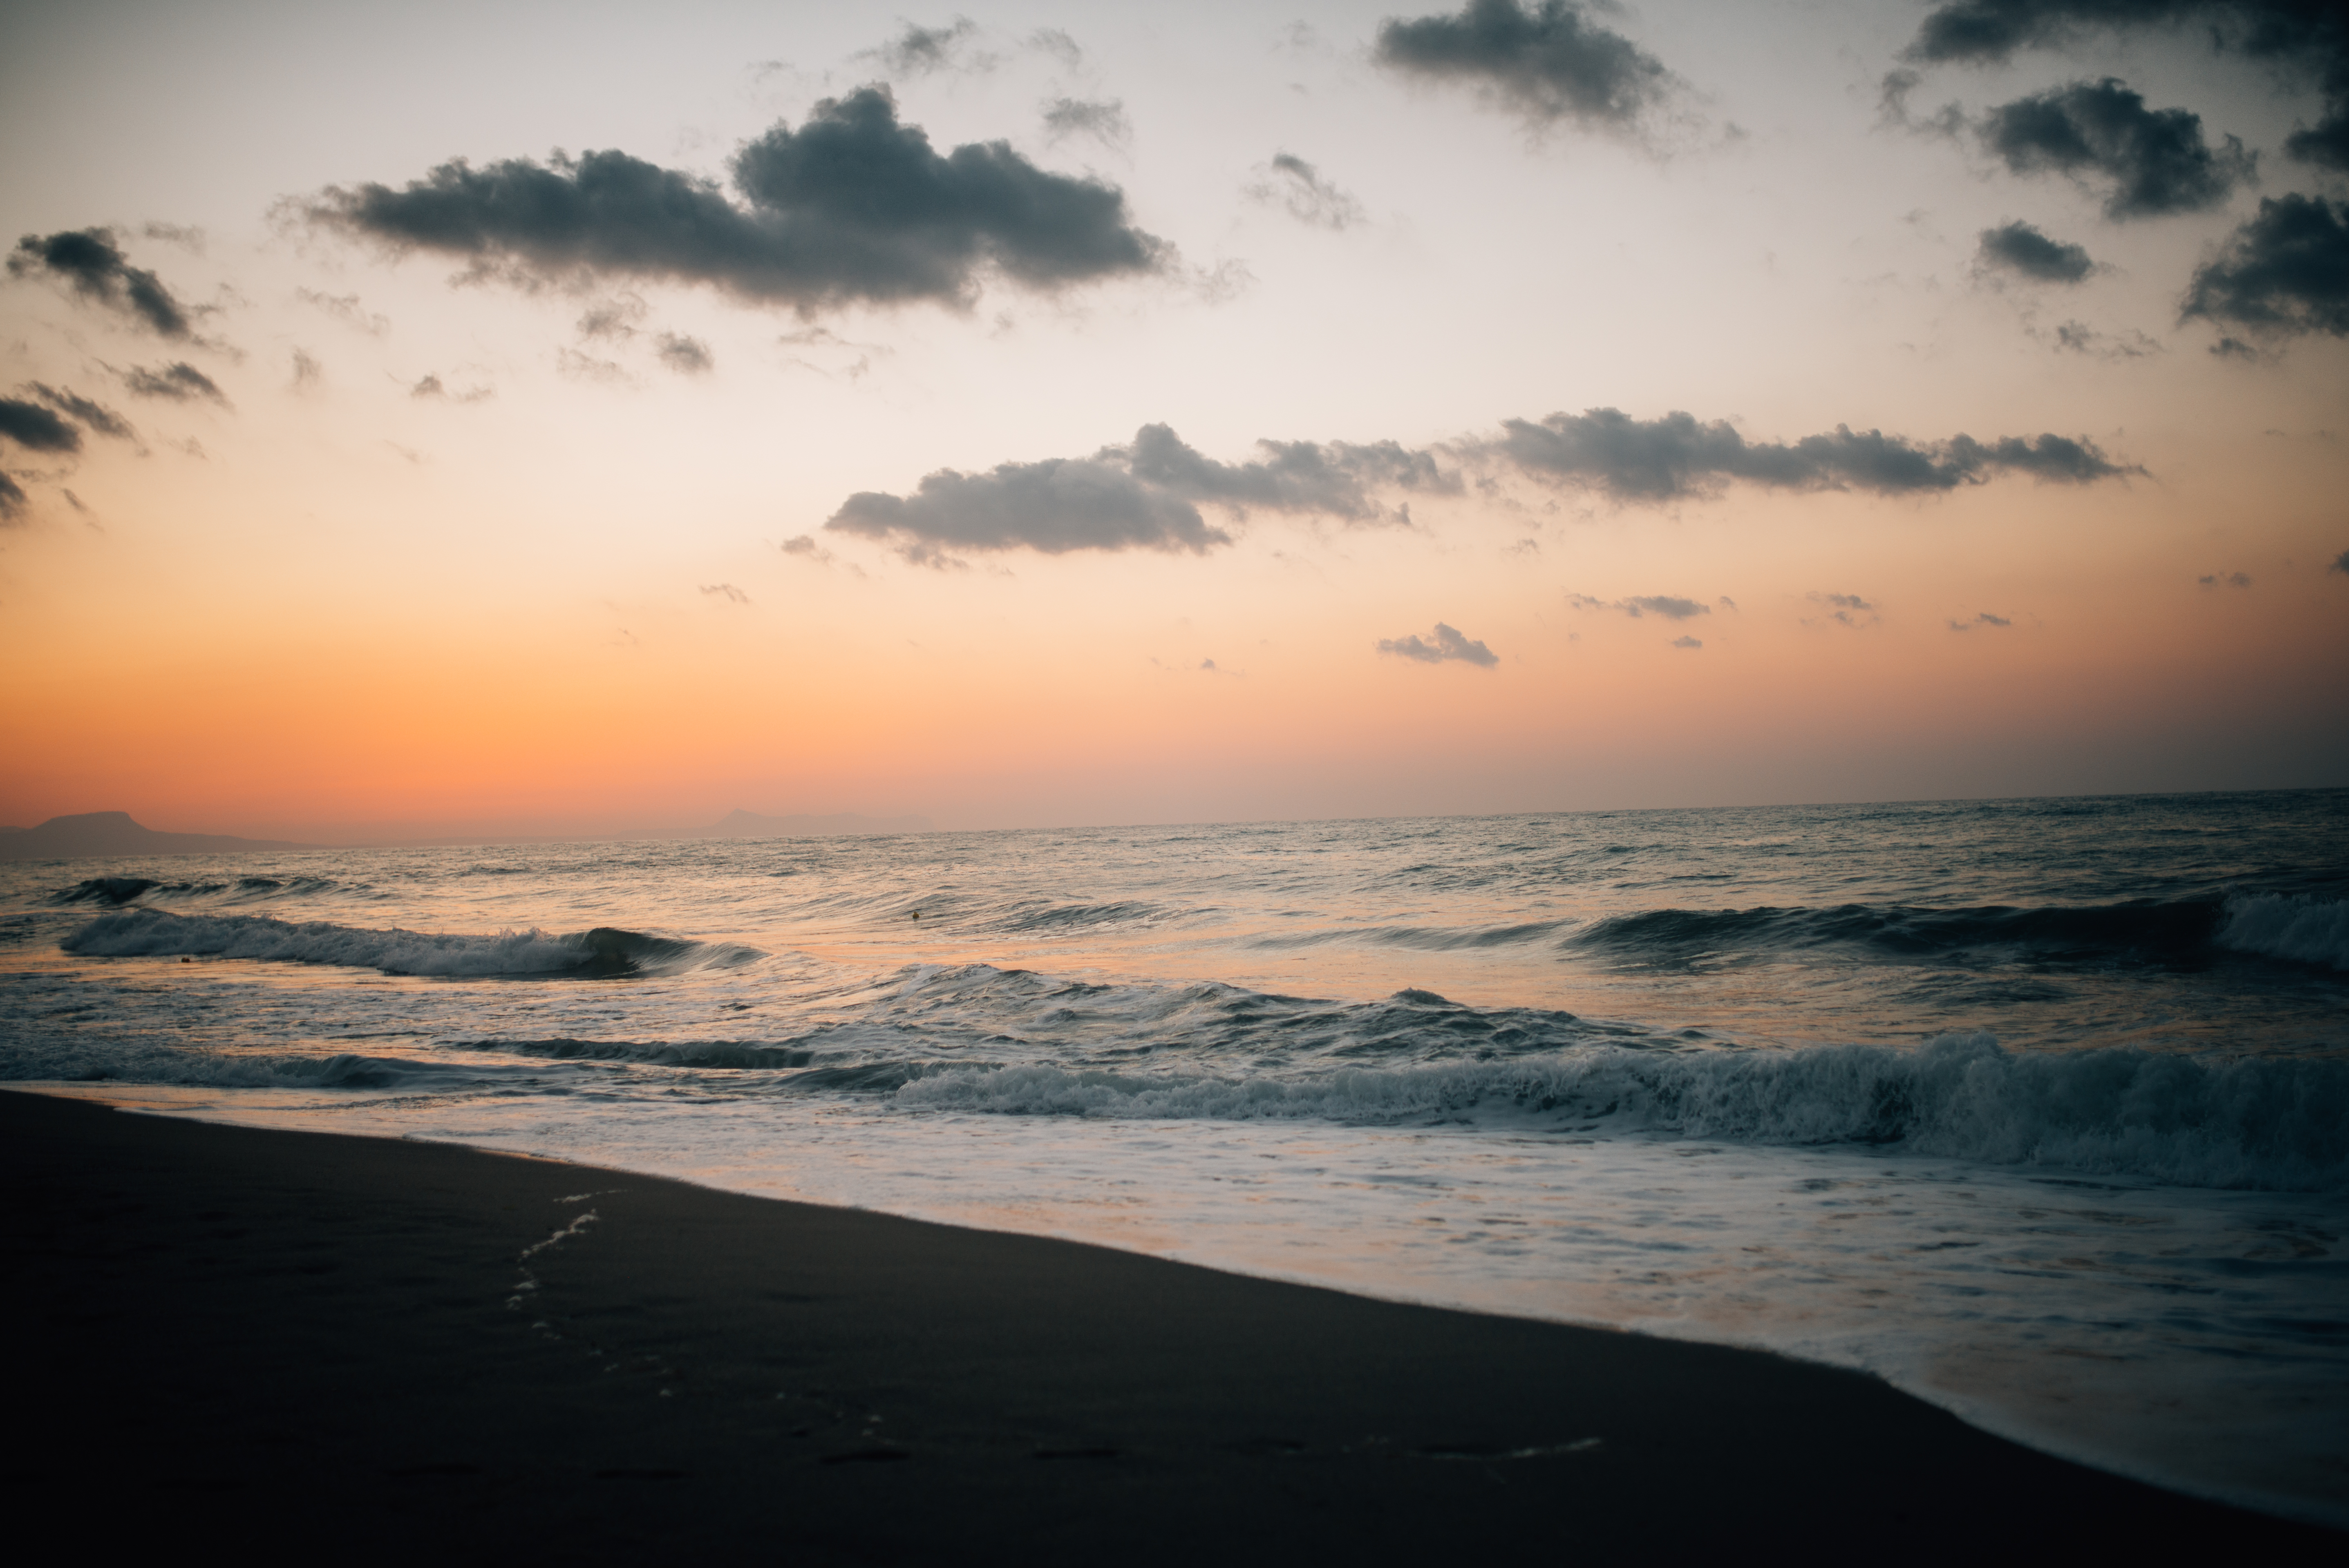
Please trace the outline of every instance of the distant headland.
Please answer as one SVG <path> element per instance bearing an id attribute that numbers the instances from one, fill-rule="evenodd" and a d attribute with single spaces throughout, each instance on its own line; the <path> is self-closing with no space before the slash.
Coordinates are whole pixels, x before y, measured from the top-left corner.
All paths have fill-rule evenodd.
<path id="1" fill-rule="evenodd" d="M 317 850 L 345 846 L 243 838 L 227 835 L 156 831 L 137 822 L 127 811 L 112 810 L 58 816 L 32 828 L 0 826 L 0 861 L 152 855 L 210 854 Z M 720 838 L 743 839 L 898 834 L 931 831 L 931 820 L 922 816 L 869 817 L 852 812 L 769 816 L 738 809 L 711 827 L 695 830 L 554 837 L 525 835 L 409 841 L 411 847 L 459 843 L 584 841 Z"/>
<path id="2" fill-rule="evenodd" d="M 55 817 L 33 828 L 0 827 L 0 861 L 106 856 L 165 855 L 306 850 L 323 846 L 286 841 L 256 840 L 225 835 L 161 832 L 144 827 L 124 811 L 100 811 Z"/>

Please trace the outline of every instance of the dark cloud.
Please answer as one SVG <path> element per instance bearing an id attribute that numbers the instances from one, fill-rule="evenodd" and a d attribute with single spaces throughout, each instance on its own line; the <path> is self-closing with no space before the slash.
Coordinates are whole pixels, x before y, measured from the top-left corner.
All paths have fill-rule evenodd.
<path id="1" fill-rule="evenodd" d="M 33 381 L 26 387 L 43 402 L 75 419 L 96 433 L 119 439 L 136 439 L 136 432 L 127 419 L 109 407 L 67 389 Z"/>
<path id="2" fill-rule="evenodd" d="M 1854 489 L 1889 494 L 1941 491 L 1984 481 L 2000 470 L 2029 473 L 2044 480 L 2085 483 L 2142 470 L 2114 464 L 2091 442 L 2048 434 L 1982 443 L 1963 434 L 1932 445 L 1844 427 L 1788 443 L 1748 441 L 1724 420 L 1704 425 L 1682 411 L 1642 422 L 1612 408 L 1595 408 L 1579 415 L 1556 413 L 1540 421 L 1507 420 L 1499 441 L 1475 443 L 1466 449 L 1506 459 L 1537 479 L 1593 486 L 1621 500 L 1659 500 L 1713 493 L 1733 480 L 1795 490 Z"/>
<path id="3" fill-rule="evenodd" d="M 2262 201 L 2256 215 L 2238 228 L 2217 257 L 2199 267 L 2193 275 L 2181 311 L 2181 319 L 2199 318 L 2270 336 L 2321 333 L 2349 336 L 2349 205 L 2296 193 Z M 2230 338 L 2220 345 L 2249 355 L 2249 346 Z"/>
<path id="4" fill-rule="evenodd" d="M 1387 20 L 1380 28 L 1373 55 L 1378 63 L 1405 73 L 1436 80 L 1465 82 L 1539 126 L 1568 119 L 1592 129 L 1628 129 L 1671 92 L 1674 79 L 1661 62 L 1621 36 L 1591 21 L 1592 7 L 1573 0 L 1540 0 L 1528 10 L 1514 0 L 1469 0 L 1459 15 Z"/>
<path id="5" fill-rule="evenodd" d="M 2011 271 L 2035 281 L 2071 284 L 2084 281 L 2095 269 L 2095 263 L 2083 245 L 2054 241 L 2029 222 L 2014 222 L 1994 229 L 1982 230 L 1977 255 L 1979 264 Z"/>
<path id="6" fill-rule="evenodd" d="M 2230 573 L 2204 575 L 2198 579 L 2199 584 L 2207 589 L 2223 585 L 2241 589 L 2250 589 L 2252 585 L 2252 580 L 2246 573 L 2235 572 Z"/>
<path id="7" fill-rule="evenodd" d="M 179 401 L 209 400 L 226 407 L 230 403 L 222 390 L 207 376 L 185 362 L 176 362 L 155 368 L 134 366 L 118 374 L 128 390 L 138 396 Z"/>
<path id="8" fill-rule="evenodd" d="M 877 59 L 890 75 L 901 77 L 916 77 L 950 70 L 980 71 L 990 70 L 1000 62 L 995 55 L 972 50 L 969 46 L 978 29 L 968 17 L 957 17 L 947 26 L 927 28 L 907 22 L 899 36 L 857 57 Z"/>
<path id="9" fill-rule="evenodd" d="M 2017 174 L 2060 173 L 2106 191 L 2105 214 L 2114 222 L 2206 210 L 2223 204 L 2236 187 L 2253 179 L 2253 160 L 2232 135 L 2215 151 L 2204 141 L 2199 117 L 2181 108 L 2148 110 L 2142 96 L 2116 77 L 2095 82 L 2080 81 L 1992 108 L 1978 128 L 1984 146 Z"/>
<path id="10" fill-rule="evenodd" d="M 1414 634 L 1400 639 L 1381 639 L 1376 645 L 1377 652 L 1425 663 L 1461 662 L 1485 668 L 1495 666 L 1500 661 L 1482 640 L 1471 640 L 1449 624 L 1439 623 L 1434 626 L 1433 644 Z"/>
<path id="11" fill-rule="evenodd" d="M 25 235 L 6 262 L 10 274 L 21 277 L 43 271 L 68 283 L 77 294 L 135 318 L 166 339 L 187 340 L 193 336 L 191 315 L 152 272 L 130 266 L 109 228 L 95 227 L 81 231 L 61 232 L 46 236 Z"/>
<path id="12" fill-rule="evenodd" d="M 1258 180 L 1244 189 L 1243 194 L 1251 201 L 1283 209 L 1299 221 L 1313 226 L 1340 231 L 1364 219 L 1364 210 L 1353 196 L 1323 177 L 1314 166 L 1287 152 L 1279 152 L 1267 165 L 1257 166 Z"/>
<path id="13" fill-rule="evenodd" d="M 82 443 L 80 430 L 48 408 L 33 402 L 0 397 L 0 437 L 29 450 L 52 453 L 72 453 L 79 450 Z"/>
<path id="14" fill-rule="evenodd" d="M 2330 573 L 2336 573 L 2349 575 L 2349 550 L 2345 550 L 2331 562 L 2326 569 Z"/>
<path id="15" fill-rule="evenodd" d="M 708 345 L 698 338 L 672 333 L 661 333 L 657 340 L 656 352 L 666 367 L 681 374 L 695 375 L 707 373 L 714 367 L 714 357 Z"/>
<path id="16" fill-rule="evenodd" d="M 2196 25 L 2216 48 L 2312 69 L 2325 100 L 2323 112 L 2316 127 L 2300 129 L 2286 140 L 2286 151 L 2294 158 L 2338 169 L 2349 169 L 2349 13 L 2333 0 L 1946 0 L 1928 14 L 1906 56 L 1920 62 L 1999 63 L 2025 49 L 2059 47 L 2089 30 Z"/>
<path id="17" fill-rule="evenodd" d="M 1123 151 L 1131 142 L 1132 128 L 1120 99 L 1085 100 L 1061 97 L 1044 101 L 1040 107 L 1048 144 L 1056 144 L 1071 137 L 1091 137 L 1112 150 Z"/>
<path id="18" fill-rule="evenodd" d="M 826 523 L 825 528 L 880 539 L 895 538 L 908 560 L 935 563 L 948 548 L 1001 550 L 1023 546 L 1051 554 L 1075 550 L 1142 548 L 1199 552 L 1230 542 L 1227 533 L 1207 526 L 1192 504 L 1142 481 L 1116 463 L 1085 459 L 1049 459 L 1040 462 L 1002 464 L 988 473 L 968 474 L 947 469 L 925 477 L 911 498 L 869 491 L 853 494 Z"/>
<path id="19" fill-rule="evenodd" d="M 1632 618 L 1653 614 L 1676 622 L 1711 614 L 1711 607 L 1694 600 L 1674 595 L 1654 595 L 1634 596 L 1614 601 L 1604 601 L 1590 595 L 1576 593 L 1568 594 L 1568 603 L 1576 609 L 1618 611 Z"/>
<path id="20" fill-rule="evenodd" d="M 0 524 L 15 524 L 21 521 L 30 500 L 26 493 L 6 472 L 0 472 Z"/>
<path id="21" fill-rule="evenodd" d="M 739 203 L 708 181 L 612 150 L 473 166 L 455 160 L 398 190 L 378 183 L 327 190 L 307 211 L 315 221 L 400 248 L 417 247 L 468 258 L 477 273 L 532 282 L 558 278 L 655 278 L 710 284 L 752 302 L 790 304 L 803 312 L 848 302 L 967 304 L 989 271 L 1041 290 L 1166 267 L 1169 247 L 1129 223 L 1123 192 L 1109 184 L 1045 172 L 1002 142 L 964 144 L 941 157 L 919 128 L 900 123 L 887 89 L 870 87 L 819 104 L 796 133 L 781 123 L 739 150 L 730 167 Z"/>
<path id="22" fill-rule="evenodd" d="M 943 548 L 997 550 L 1025 546 L 1052 554 L 1080 549 L 1148 549 L 1200 552 L 1231 542 L 1228 534 L 1206 523 L 1196 506 L 1208 503 L 1242 517 L 1251 509 L 1331 516 L 1361 523 L 1407 521 L 1407 512 L 1389 512 L 1377 504 L 1376 494 L 1388 489 L 1453 494 L 1461 488 L 1457 476 L 1440 469 L 1433 455 L 1387 441 L 1370 444 L 1259 441 L 1257 459 L 1227 464 L 1199 454 L 1165 425 L 1149 425 L 1129 445 L 1103 447 L 1091 458 L 1007 463 L 983 474 L 945 469 L 925 477 L 912 497 L 863 491 L 848 499 L 825 527 L 871 537 L 896 539 L 910 558 L 929 561 Z"/>

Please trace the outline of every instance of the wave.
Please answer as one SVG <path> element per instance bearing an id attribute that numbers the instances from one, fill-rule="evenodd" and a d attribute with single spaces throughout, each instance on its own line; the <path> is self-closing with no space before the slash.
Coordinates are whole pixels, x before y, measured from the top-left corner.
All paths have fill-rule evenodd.
<path id="1" fill-rule="evenodd" d="M 2017 1054 L 1981 1034 L 1940 1037 L 1916 1049 L 1843 1046 L 1795 1051 L 1664 1051 L 1588 1046 L 1545 1058 L 1332 1073 L 1307 1079 L 1147 1077 L 1109 1070 L 1073 1071 L 1044 1065 L 931 1069 L 895 1091 L 893 1103 L 909 1110 L 1131 1119 L 1322 1119 L 1374 1125 L 1531 1120 L 1551 1130 L 1651 1131 L 1755 1143 L 1891 1145 L 1910 1153 L 2005 1165 L 2044 1165 L 2193 1186 L 2328 1191 L 2349 1190 L 2349 1061 L 2261 1058 L 2214 1060 L 2126 1049 Z"/>
<path id="2" fill-rule="evenodd" d="M 2349 972 L 2349 901 L 2332 901 L 2281 895 L 2257 895 L 2230 899 L 2217 940 L 2220 945 L 2238 951 L 2316 965 Z"/>
<path id="3" fill-rule="evenodd" d="M 144 908 L 101 915 L 59 942 L 64 952 L 85 956 L 212 956 L 372 968 L 391 975 L 450 977 L 621 977 L 738 966 L 766 956 L 757 950 L 732 944 L 698 943 L 605 927 L 571 934 L 509 931 L 492 935 L 451 934 L 353 928 L 323 922 L 290 923 L 265 916 L 185 915 Z"/>
<path id="4" fill-rule="evenodd" d="M 11 1041 L 0 1053 L 0 1081 L 111 1082 L 224 1088 L 314 1088 L 352 1091 L 394 1089 L 409 1092 L 442 1092 L 504 1082 L 530 1082 L 544 1076 L 543 1070 L 518 1069 L 493 1064 L 452 1066 L 445 1062 L 347 1053 L 314 1056 L 208 1052 L 88 1038 Z"/>
<path id="5" fill-rule="evenodd" d="M 1713 911 L 1655 910 L 1602 919 L 1566 938 L 1565 946 L 1636 963 L 1673 965 L 1746 952 L 1857 947 L 1889 957 L 1957 962 L 2006 957 L 2056 965 L 2130 962 L 2186 968 L 2212 962 L 2223 950 L 2349 969 L 2349 903 L 2271 895 L 2087 906 L 1930 908 L 1868 904 Z"/>
<path id="6" fill-rule="evenodd" d="M 47 902 L 54 906 L 98 905 L 114 907 L 187 903 L 239 903 L 266 900 L 305 897 L 350 889 L 327 878 L 248 876 L 221 881 L 166 882 L 128 875 L 88 879 L 52 893 Z"/>

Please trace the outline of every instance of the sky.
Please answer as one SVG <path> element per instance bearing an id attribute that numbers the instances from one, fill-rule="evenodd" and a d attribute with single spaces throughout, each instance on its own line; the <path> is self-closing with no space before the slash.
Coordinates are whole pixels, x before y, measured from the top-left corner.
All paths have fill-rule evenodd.
<path id="1" fill-rule="evenodd" d="M 236 4 L 86 2 L 16 14 L 0 65 L 0 823 L 122 809 L 155 828 L 321 841 L 694 830 L 730 812 L 914 814 L 958 829 L 2349 785 L 2349 22 L 2298 0 L 1820 0 L 988 6 Z"/>

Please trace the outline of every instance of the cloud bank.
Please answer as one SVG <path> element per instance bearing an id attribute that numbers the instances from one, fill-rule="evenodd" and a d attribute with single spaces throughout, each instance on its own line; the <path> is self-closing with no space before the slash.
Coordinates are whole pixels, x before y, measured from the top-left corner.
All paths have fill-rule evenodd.
<path id="1" fill-rule="evenodd" d="M 650 279 L 705 283 L 752 303 L 790 304 L 803 313 L 847 303 L 968 304 L 990 273 L 1042 292 L 1164 267 L 1170 248 L 1129 222 L 1123 193 L 1113 185 L 1043 171 L 1001 141 L 964 144 L 941 156 L 920 128 L 901 123 L 887 88 L 870 87 L 818 104 L 797 132 L 781 122 L 737 150 L 730 170 L 739 202 L 710 181 L 615 150 L 473 165 L 453 160 L 398 189 L 377 183 L 326 190 L 306 210 L 314 222 L 399 249 L 419 248 L 468 259 L 474 273 L 522 282 Z"/>
<path id="2" fill-rule="evenodd" d="M 1792 442 L 1750 442 L 1724 420 L 1703 425 L 1684 411 L 1640 421 L 1612 408 L 1595 408 L 1579 415 L 1556 413 L 1540 421 L 1505 420 L 1503 437 L 1476 449 L 1506 460 L 1537 480 L 1593 487 L 1619 500 L 1655 501 L 1714 493 L 1733 480 L 1790 490 L 1857 490 L 1889 495 L 1940 492 L 1985 481 L 2000 471 L 2025 473 L 2047 482 L 2089 483 L 2143 470 L 2113 463 L 2091 441 L 2047 433 L 2033 438 L 2005 437 L 1985 443 L 1962 434 L 1939 443 L 1919 443 L 1876 430 L 1855 432 L 1847 427 Z"/>
<path id="3" fill-rule="evenodd" d="M 2302 65 L 2313 69 L 2325 104 L 2318 124 L 2298 129 L 2285 141 L 2286 153 L 2297 159 L 2338 170 L 2349 170 L 2349 14 L 2324 0 L 1947 0 L 1927 15 L 1906 57 L 1923 63 L 2002 63 L 2023 49 L 2060 48 L 2086 31 L 2197 26 L 2215 46 L 2251 57 Z"/>
<path id="4" fill-rule="evenodd" d="M 1436 623 L 1431 642 L 1414 634 L 1399 639 L 1381 639 L 1376 645 L 1376 652 L 1429 664 L 1460 662 L 1489 669 L 1500 662 L 1483 641 L 1469 639 L 1448 624 Z"/>
<path id="5" fill-rule="evenodd" d="M 24 235 L 6 263 L 10 274 L 20 277 L 43 273 L 68 284 L 77 294 L 128 316 L 166 339 L 190 340 L 193 335 L 191 314 L 151 271 L 132 267 L 109 228 L 96 227 L 40 236 Z"/>
<path id="6" fill-rule="evenodd" d="M 890 542 L 913 561 L 941 564 L 952 550 L 1114 551 L 1135 548 L 1200 553 L 1232 541 L 1198 511 L 1209 504 L 1242 519 L 1252 510 L 1330 517 L 1355 524 L 1408 523 L 1408 505 L 1390 509 L 1381 498 L 1393 493 L 1462 494 L 1464 482 L 1433 452 L 1388 439 L 1367 444 L 1260 440 L 1254 459 L 1230 464 L 1204 456 L 1164 424 L 1143 426 L 1130 444 L 1103 447 L 1090 457 L 1004 463 L 982 473 L 943 469 L 926 476 L 910 496 L 864 490 L 848 497 L 824 528 Z M 2051 482 L 2085 484 L 2145 471 L 2111 461 L 2092 441 L 2048 433 L 1982 441 L 1962 434 L 1934 444 L 1845 428 L 1790 443 L 1748 441 L 1724 420 L 1704 425 L 1680 411 L 1645 421 L 1602 408 L 1504 423 L 1502 437 L 1452 444 L 1448 455 L 1485 469 L 1504 469 L 1547 484 L 1593 488 L 1621 502 L 1655 502 L 1713 495 L 1734 480 L 1794 490 L 1857 490 L 1889 495 L 1940 493 L 2016 472 Z M 1663 615 L 1685 601 L 1660 598 L 1624 602 Z"/>
<path id="7" fill-rule="evenodd" d="M 1469 0 L 1458 15 L 1386 20 L 1379 29 L 1373 53 L 1376 62 L 1398 72 L 1434 81 L 1464 83 L 1539 127 L 1567 119 L 1592 129 L 1628 130 L 1671 92 L 1675 80 L 1661 62 L 1621 36 L 1590 19 L 1594 7 L 1574 0 L 1540 0 L 1528 10 L 1514 0 Z"/>

